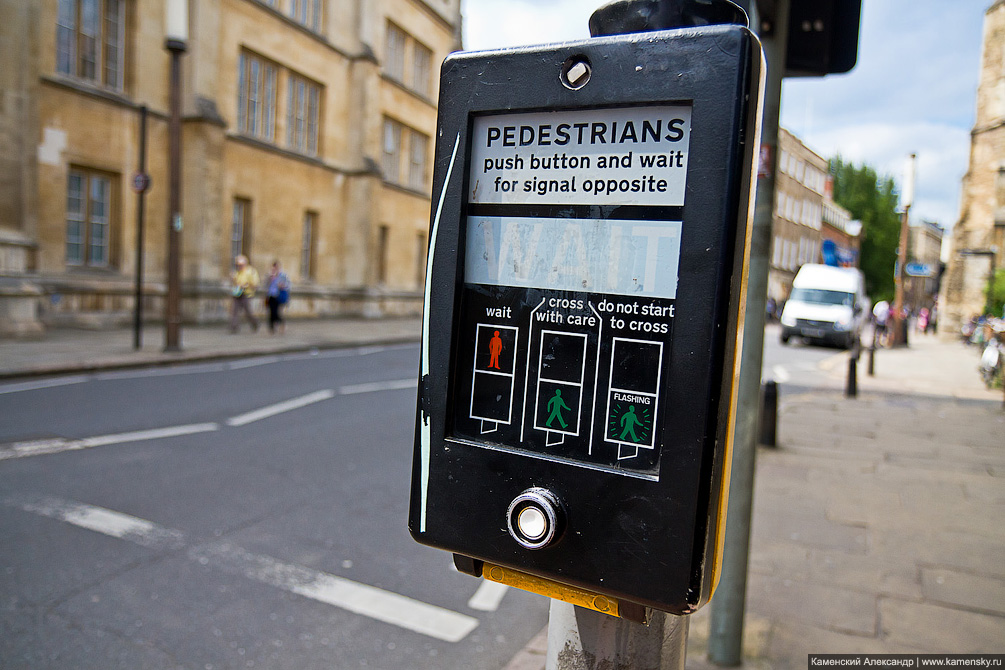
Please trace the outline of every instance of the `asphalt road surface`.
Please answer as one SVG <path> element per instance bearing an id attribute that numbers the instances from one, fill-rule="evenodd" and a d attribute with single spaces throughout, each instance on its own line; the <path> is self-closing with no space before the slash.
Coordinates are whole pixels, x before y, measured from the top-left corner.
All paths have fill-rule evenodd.
<path id="1" fill-rule="evenodd" d="M 811 388 L 821 385 L 821 364 L 835 357 L 841 358 L 842 371 L 846 369 L 848 353 L 840 348 L 803 341 L 801 338 L 792 338 L 786 346 L 780 343 L 780 325 L 771 324 L 766 327 L 764 335 L 764 355 L 762 367 L 762 381 L 774 380 L 779 383 L 783 393 L 803 388 Z M 865 374 L 864 352 L 858 374 Z M 863 338 L 863 344 L 868 344 L 867 340 Z"/>
<path id="2" fill-rule="evenodd" d="M 501 669 L 547 623 L 547 599 L 458 574 L 447 553 L 415 544 L 406 529 L 418 347 L 409 345 L 254 358 L 239 361 L 7 382 L 0 392 L 0 667 L 43 669 L 179 668 L 194 669 Z M 842 352 L 797 342 L 783 347 L 773 325 L 765 333 L 764 378 L 779 381 L 784 389 L 818 384 L 820 363 Z"/>
<path id="3" fill-rule="evenodd" d="M 7 383 L 0 390 L 0 667 L 42 669 L 181 668 L 192 669 L 501 668 L 547 623 L 547 599 L 456 573 L 448 553 L 415 544 L 406 530 L 418 346 L 348 350 Z"/>

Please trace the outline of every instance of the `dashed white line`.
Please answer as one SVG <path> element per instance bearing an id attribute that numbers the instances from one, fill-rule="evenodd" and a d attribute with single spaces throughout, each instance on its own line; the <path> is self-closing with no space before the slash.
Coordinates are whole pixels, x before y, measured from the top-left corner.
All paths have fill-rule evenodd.
<path id="1" fill-rule="evenodd" d="M 344 386 L 339 389 L 339 395 L 349 395 L 392 390 L 399 390 L 417 387 L 417 377 L 404 379 L 366 383 Z"/>
<path id="2" fill-rule="evenodd" d="M 11 506 L 110 536 L 131 541 L 140 545 L 153 548 L 176 549 L 184 545 L 184 533 L 159 526 L 146 520 L 104 508 L 48 497 L 39 496 L 10 499 L 4 502 Z"/>
<path id="3" fill-rule="evenodd" d="M 136 431 L 77 439 L 59 438 L 25 441 L 5 445 L 0 451 L 0 461 L 15 458 L 44 455 L 122 443 L 144 441 L 219 430 L 221 426 L 215 422 L 194 424 Z M 335 397 L 336 391 L 326 389 L 261 408 L 229 418 L 225 422 L 228 427 L 238 427 Z M 415 388 L 418 379 L 412 377 L 403 379 L 343 386 L 338 391 L 338 395 L 351 395 L 392 390 Z M 58 380 L 68 384 L 86 381 L 85 377 Z M 10 385 L 18 387 L 6 392 L 29 390 L 27 385 Z M 52 380 L 51 385 L 61 385 Z M 45 388 L 33 386 L 29 388 Z"/>
<path id="4" fill-rule="evenodd" d="M 261 357 L 240 360 L 231 362 L 226 364 L 226 368 L 230 370 L 240 370 L 279 362 L 280 358 L 277 356 L 265 356 Z"/>
<path id="5" fill-rule="evenodd" d="M 50 454 L 116 444 L 144 441 L 216 431 L 220 426 L 215 423 L 201 423 L 105 435 L 79 439 L 58 438 L 15 443 L 0 451 L 0 460 Z"/>
<path id="6" fill-rule="evenodd" d="M 237 427 L 282 413 L 290 411 L 334 397 L 335 393 L 331 390 L 323 390 L 278 403 L 227 419 L 226 424 L 233 427 Z"/>
<path id="7" fill-rule="evenodd" d="M 480 611 L 493 612 L 497 610 L 503 598 L 509 589 L 507 585 L 487 580 L 483 580 L 481 584 L 473 596 L 468 601 L 468 607 Z"/>
<path id="8" fill-rule="evenodd" d="M 388 591 L 294 564 L 282 562 L 268 556 L 254 554 L 232 544 L 221 542 L 194 548 L 188 553 L 192 558 L 241 575 L 247 578 L 273 586 L 374 619 L 448 642 L 459 642 L 480 623 L 475 618 Z"/>
<path id="9" fill-rule="evenodd" d="M 448 642 L 459 642 L 479 625 L 478 619 L 385 590 L 246 550 L 226 541 L 198 545 L 188 549 L 187 556 L 198 563 L 259 582 L 364 616 Z M 4 504 L 147 547 L 174 550 L 182 548 L 187 540 L 182 531 L 163 527 L 146 520 L 104 508 L 46 496 L 23 496 L 4 499 Z"/>
<path id="10" fill-rule="evenodd" d="M 32 381 L 28 382 L 15 383 L 0 385 L 0 394 L 4 394 L 43 389 L 76 384 L 88 381 L 88 377 L 84 376 L 67 377 Z"/>

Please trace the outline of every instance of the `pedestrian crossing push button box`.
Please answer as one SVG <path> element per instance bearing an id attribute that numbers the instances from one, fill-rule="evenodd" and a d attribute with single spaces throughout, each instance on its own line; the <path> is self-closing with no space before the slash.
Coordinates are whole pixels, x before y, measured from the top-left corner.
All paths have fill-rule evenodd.
<path id="1" fill-rule="evenodd" d="M 522 587 L 612 611 L 649 607 L 675 613 L 689 613 L 706 601 L 713 588 L 721 545 L 738 348 L 762 59 L 757 38 L 740 25 L 720 25 L 604 37 L 535 48 L 451 55 L 442 66 L 420 383 L 409 526 L 416 540 L 454 553 L 467 571 L 500 581 L 517 574 Z"/>

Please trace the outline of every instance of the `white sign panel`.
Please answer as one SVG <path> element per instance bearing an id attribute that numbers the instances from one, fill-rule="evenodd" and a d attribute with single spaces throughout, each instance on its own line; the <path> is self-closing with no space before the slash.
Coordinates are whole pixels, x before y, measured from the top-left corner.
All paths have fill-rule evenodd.
<path id="1" fill-rule="evenodd" d="M 467 221 L 465 264 L 465 281 L 478 284 L 541 288 L 663 298 L 676 298 L 682 226 L 680 221 L 643 221 L 472 216 Z"/>
<path id="2" fill-rule="evenodd" d="M 644 106 L 640 107 L 525 113 L 475 117 L 470 167 L 469 202 L 476 204 L 550 204 L 683 206 L 690 135 L 691 109 L 686 106 Z"/>

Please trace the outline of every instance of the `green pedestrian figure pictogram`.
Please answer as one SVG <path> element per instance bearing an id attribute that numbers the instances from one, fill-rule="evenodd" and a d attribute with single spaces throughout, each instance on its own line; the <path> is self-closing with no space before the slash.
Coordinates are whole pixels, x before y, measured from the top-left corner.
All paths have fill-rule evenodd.
<path id="1" fill-rule="evenodd" d="M 550 413 L 549 417 L 546 422 L 546 426 L 550 428 L 553 422 L 556 418 L 562 429 L 567 428 L 567 424 L 564 420 L 561 413 L 563 409 L 567 411 L 571 409 L 564 403 L 561 397 L 561 390 L 556 388 L 555 395 L 547 402 L 547 409 Z"/>
<path id="2" fill-rule="evenodd" d="M 622 416 L 619 424 L 624 428 L 619 439 L 625 439 L 629 434 L 633 442 L 639 442 L 641 441 L 635 432 L 635 426 L 643 426 L 636 415 L 634 405 L 630 405 L 629 411 Z"/>

